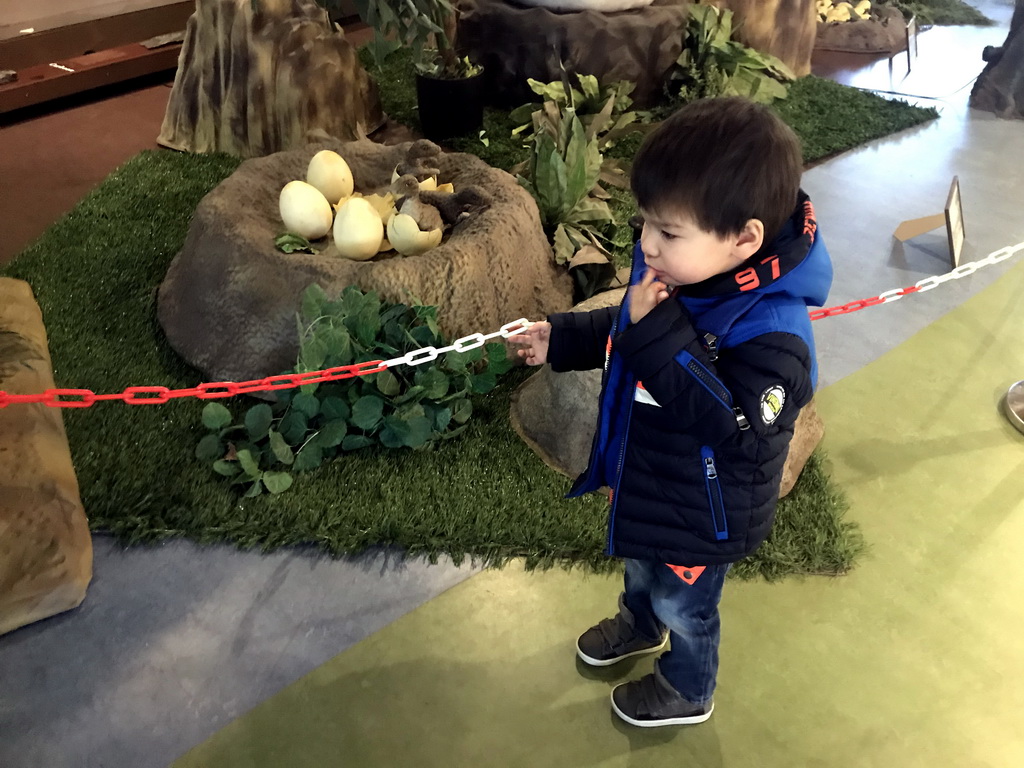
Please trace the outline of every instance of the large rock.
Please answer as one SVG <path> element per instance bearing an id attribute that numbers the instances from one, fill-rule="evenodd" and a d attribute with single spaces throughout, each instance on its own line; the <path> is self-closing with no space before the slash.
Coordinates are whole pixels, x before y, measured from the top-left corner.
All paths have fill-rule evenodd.
<path id="1" fill-rule="evenodd" d="M 790 443 L 788 456 L 783 469 L 783 474 L 780 487 L 780 498 L 785 497 L 792 490 L 809 458 L 822 440 L 824 435 L 824 424 L 816 409 L 815 403 L 812 399 L 801 411 L 794 426 L 794 433 Z"/>
<path id="2" fill-rule="evenodd" d="M 332 296 L 351 284 L 379 294 L 386 301 L 407 303 L 412 299 L 439 307 L 440 326 L 451 337 L 497 330 L 501 325 L 521 317 L 533 319 L 571 306 L 571 281 L 555 264 L 533 199 L 510 175 L 466 154 L 443 154 L 438 162 L 442 181 L 454 183 L 456 190 L 478 184 L 495 198 L 492 206 L 457 225 L 441 245 L 417 257 L 381 256 L 365 263 L 340 258 L 331 243 L 318 255 L 278 252 L 273 241 L 283 228 L 278 209 L 279 191 L 287 181 L 304 177 L 310 157 L 324 147 L 338 151 L 351 166 L 357 191 L 370 191 L 386 185 L 409 145 L 384 146 L 364 141 L 319 145 L 244 162 L 237 171 L 206 196 L 197 207 L 183 249 L 173 261 L 158 294 L 158 318 L 172 346 L 190 363 L 217 380 L 244 380 L 274 375 L 294 367 L 297 351 L 295 316 L 302 292 L 312 283 L 319 283 Z"/>
<path id="3" fill-rule="evenodd" d="M 511 420 L 516 431 L 547 465 L 573 479 L 586 469 L 597 419 L 597 409 L 602 370 L 555 373 L 546 365 L 521 385 L 512 397 Z M 797 421 L 784 469 L 779 498 L 789 494 L 811 454 L 823 437 L 823 425 L 812 402 L 803 409 Z M 586 311 L 620 304 L 624 293 L 624 288 L 599 294 L 575 307 L 573 311 Z"/>
<path id="4" fill-rule="evenodd" d="M 874 18 L 837 23 L 818 23 L 814 48 L 822 50 L 857 53 L 883 53 L 894 54 L 907 48 L 907 26 L 902 12 L 894 7 L 875 4 L 872 9 Z"/>
<path id="5" fill-rule="evenodd" d="M 92 544 L 66 437 L 60 410 L 37 404 L 13 404 L 0 409 L 0 634 L 78 606 L 83 600 L 92 575 Z M 12 395 L 37 393 L 55 387 L 41 312 L 26 282 L 0 277 L 0 390 Z"/>
<path id="6" fill-rule="evenodd" d="M 196 11 L 189 20 L 175 79 L 158 142 L 173 149 L 197 152 L 223 151 L 246 158 L 304 146 L 308 132 L 318 130 L 341 140 L 357 139 L 379 128 L 385 122 L 377 87 L 362 66 L 354 46 L 329 24 L 326 12 L 312 0 L 197 0 Z"/>
<path id="7" fill-rule="evenodd" d="M 636 84 L 632 97 L 638 107 L 649 107 L 660 99 L 665 76 L 682 51 L 683 33 L 691 3 L 684 0 L 656 0 L 647 6 L 614 13 L 599 12 L 600 3 L 585 3 L 588 9 L 562 13 L 548 9 L 560 0 L 545 1 L 546 7 L 529 7 L 499 0 L 466 0 L 459 24 L 459 45 L 476 61 L 483 64 L 494 102 L 516 106 L 536 98 L 526 83 L 528 77 L 548 83 L 560 79 L 562 62 L 574 72 L 596 76 L 602 84 L 624 79 Z M 746 45 L 777 56 L 800 76 L 808 74 L 816 31 L 816 13 L 814 0 L 715 0 L 711 4 L 733 10 L 735 37 Z M 570 7 L 575 8 L 581 3 L 570 0 Z"/>
<path id="8" fill-rule="evenodd" d="M 985 50 L 985 59 L 988 63 L 976 82 L 971 94 L 969 103 L 971 107 L 993 112 L 1003 118 L 1024 118 L 1024 0 L 1017 0 L 1006 41 L 1001 47 Z"/>
<path id="9" fill-rule="evenodd" d="M 687 19 L 690 3 L 677 0 L 656 0 L 649 6 L 618 13 L 603 13 L 593 10 L 562 13 L 539 7 L 525 7 L 498 0 L 466 0 L 459 23 L 458 42 L 472 59 L 483 65 L 493 102 L 514 107 L 533 100 L 535 96 L 526 83 L 528 77 L 548 83 L 560 79 L 562 62 L 577 73 L 595 75 L 603 84 L 625 79 L 636 84 L 632 97 L 638 107 L 652 106 L 660 97 L 664 76 L 682 50 L 682 28 Z"/>

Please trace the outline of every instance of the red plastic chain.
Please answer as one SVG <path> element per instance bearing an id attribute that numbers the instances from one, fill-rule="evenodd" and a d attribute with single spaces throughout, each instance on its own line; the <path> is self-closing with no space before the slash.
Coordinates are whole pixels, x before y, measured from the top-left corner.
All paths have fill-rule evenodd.
<path id="1" fill-rule="evenodd" d="M 293 388 L 307 384 L 335 381 L 373 374 L 385 370 L 381 359 L 351 365 L 335 367 L 318 371 L 274 376 L 243 382 L 225 382 L 203 383 L 194 388 L 172 390 L 161 386 L 139 386 L 127 387 L 122 393 L 97 394 L 87 389 L 49 389 L 39 394 L 18 395 L 0 391 L 0 409 L 15 403 L 40 403 L 48 407 L 59 408 L 87 408 L 97 402 L 111 400 L 120 400 L 129 405 L 159 405 L 178 398 L 195 397 L 202 400 L 219 399 L 247 393 Z"/>
<path id="2" fill-rule="evenodd" d="M 41 403 L 52 408 L 87 408 L 100 401 L 120 400 L 129 405 L 159 405 L 174 399 L 190 397 L 206 400 L 225 398 L 243 394 L 293 388 L 307 384 L 328 382 L 372 374 L 385 370 L 381 359 L 356 364 L 297 374 L 286 374 L 242 382 L 223 382 L 203 383 L 194 388 L 174 390 L 158 386 L 142 386 L 128 387 L 122 393 L 98 394 L 86 389 L 49 389 L 40 394 L 15 395 L 0 391 L 0 409 L 15 403 Z M 843 305 L 815 310 L 809 313 L 811 321 L 849 313 L 887 302 L 880 295 L 871 298 L 853 301 Z M 898 295 L 907 295 L 919 290 L 915 285 L 901 290 Z"/>
<path id="3" fill-rule="evenodd" d="M 811 311 L 809 314 L 812 321 L 828 317 L 846 314 L 884 303 L 888 300 L 879 296 L 853 301 L 843 305 Z M 920 289 L 914 285 L 903 289 L 893 296 L 902 296 L 916 292 Z"/>

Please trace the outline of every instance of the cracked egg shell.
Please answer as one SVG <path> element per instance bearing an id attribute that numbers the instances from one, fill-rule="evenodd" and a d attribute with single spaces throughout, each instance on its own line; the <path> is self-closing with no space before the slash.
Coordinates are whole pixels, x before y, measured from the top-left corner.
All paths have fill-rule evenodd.
<path id="1" fill-rule="evenodd" d="M 428 231 L 420 230 L 415 219 L 406 214 L 398 213 L 390 218 L 387 227 L 387 238 L 396 251 L 405 256 L 412 256 L 421 254 L 439 245 L 443 235 L 443 229 L 436 229 Z"/>

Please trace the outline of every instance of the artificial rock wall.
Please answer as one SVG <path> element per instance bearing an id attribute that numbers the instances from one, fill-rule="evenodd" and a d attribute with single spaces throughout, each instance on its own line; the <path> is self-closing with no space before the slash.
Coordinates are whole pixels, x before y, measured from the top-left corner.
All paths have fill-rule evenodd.
<path id="1" fill-rule="evenodd" d="M 0 634 L 78 606 L 84 598 L 92 573 L 92 544 L 60 411 L 40 404 L 12 404 L 0 409 Z M 12 395 L 37 393 L 55 387 L 42 314 L 26 282 L 0 277 L 0 390 Z"/>

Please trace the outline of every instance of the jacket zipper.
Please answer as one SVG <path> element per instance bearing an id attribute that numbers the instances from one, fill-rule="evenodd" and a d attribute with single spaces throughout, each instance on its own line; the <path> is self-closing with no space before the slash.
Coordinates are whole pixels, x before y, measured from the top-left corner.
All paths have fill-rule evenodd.
<path id="1" fill-rule="evenodd" d="M 701 452 L 703 463 L 706 489 L 712 516 L 712 521 L 715 532 L 716 540 L 723 540 L 728 538 L 728 531 L 724 505 L 716 466 L 714 460 L 714 454 L 711 448 L 703 445 Z"/>
<path id="2" fill-rule="evenodd" d="M 619 499 L 619 495 L 618 491 L 621 480 L 625 449 L 627 441 L 633 408 L 635 400 L 631 397 L 630 405 L 625 426 L 622 437 L 616 471 L 615 485 L 612 489 L 612 502 L 609 521 L 608 532 L 608 555 L 614 555 L 612 543 L 615 514 Z"/>

